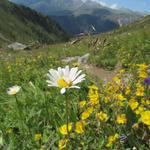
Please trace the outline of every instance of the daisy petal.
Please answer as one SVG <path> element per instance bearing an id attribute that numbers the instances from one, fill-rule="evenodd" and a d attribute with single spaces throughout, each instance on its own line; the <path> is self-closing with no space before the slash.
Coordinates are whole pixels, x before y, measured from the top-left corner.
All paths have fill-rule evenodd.
<path id="1" fill-rule="evenodd" d="M 85 78 L 85 74 L 83 74 L 81 75 L 76 79 L 73 81 L 73 85 L 74 85 L 81 82 L 81 81 L 85 80 L 84 76 Z"/>

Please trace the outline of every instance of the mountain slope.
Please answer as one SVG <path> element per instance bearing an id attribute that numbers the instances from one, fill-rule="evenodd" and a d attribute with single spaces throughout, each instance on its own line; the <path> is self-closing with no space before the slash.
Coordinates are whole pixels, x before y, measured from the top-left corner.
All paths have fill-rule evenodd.
<path id="1" fill-rule="evenodd" d="M 100 35 L 95 36 L 95 39 L 93 37 L 93 42 L 97 38 L 99 39 L 100 44 L 96 45 L 98 48 L 95 56 L 94 54 L 92 60 L 97 66 L 111 69 L 112 68 L 114 69 L 117 64 L 119 64 L 125 67 L 128 67 L 127 63 L 128 64 L 141 63 L 145 63 L 150 64 L 150 19 L 150 15 L 149 15 L 133 23 L 119 28 L 111 32 L 105 33 L 99 36 Z M 103 41 L 105 41 L 105 43 L 103 46 Z"/>
<path id="2" fill-rule="evenodd" d="M 14 41 L 16 41 L 26 43 L 34 41 L 37 41 L 45 43 L 52 43 L 56 42 L 65 41 L 68 37 L 68 36 L 62 28 L 56 23 L 48 17 L 46 17 L 30 9 L 23 6 L 19 6 L 11 3 L 6 0 L 1 0 L 0 3 L 0 37 L 1 41 L 0 44 L 5 43 L 10 43 Z"/>
<path id="3" fill-rule="evenodd" d="M 68 15 L 64 16 L 50 16 L 59 23 L 65 30 L 74 35 L 76 35 L 80 33 L 100 33 L 105 32 L 118 28 L 119 26 L 116 22 L 112 21 L 109 19 L 104 19 L 99 16 L 85 15 L 76 16 L 70 15 L 70 16 Z"/>
<path id="4" fill-rule="evenodd" d="M 52 15 L 57 14 L 62 15 L 62 12 L 65 11 L 72 11 L 76 9 L 82 5 L 83 4 L 82 0 L 10 0 L 13 2 L 27 6 L 31 7 L 31 8 L 36 10 L 47 15 Z"/>
<path id="5" fill-rule="evenodd" d="M 109 31 L 125 24 L 131 23 L 141 17 L 142 16 L 138 14 L 131 11 L 118 10 L 114 10 L 103 6 L 99 3 L 91 0 L 86 0 L 88 1 L 84 2 L 81 0 L 37 0 L 35 3 L 35 0 L 11 0 L 11 1 L 28 6 L 31 8 L 35 9 L 36 11 L 41 12 L 51 17 L 52 16 L 54 20 L 55 20 L 67 31 L 72 34 L 78 34 L 82 32 L 93 32 L 91 26 L 92 28 L 92 26 L 97 29 L 93 33 L 99 33 Z"/>

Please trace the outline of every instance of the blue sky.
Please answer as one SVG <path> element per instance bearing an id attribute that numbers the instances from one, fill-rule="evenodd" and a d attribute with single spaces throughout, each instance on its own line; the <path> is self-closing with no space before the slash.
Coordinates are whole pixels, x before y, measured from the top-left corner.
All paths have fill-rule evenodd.
<path id="1" fill-rule="evenodd" d="M 103 2 L 107 4 L 115 7 L 116 6 L 124 7 L 134 10 L 141 11 L 145 11 L 150 12 L 150 0 L 95 0 L 98 1 Z"/>

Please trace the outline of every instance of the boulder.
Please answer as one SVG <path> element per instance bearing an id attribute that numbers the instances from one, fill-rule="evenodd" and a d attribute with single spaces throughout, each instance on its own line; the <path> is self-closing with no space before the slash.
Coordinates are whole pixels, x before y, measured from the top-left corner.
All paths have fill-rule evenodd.
<path id="1" fill-rule="evenodd" d="M 9 49 L 16 50 L 23 50 L 28 48 L 29 47 L 25 45 L 17 42 L 13 43 L 7 46 Z"/>
<path id="2" fill-rule="evenodd" d="M 68 57 L 67 57 L 64 59 L 62 59 L 62 62 L 68 63 L 74 61 L 79 61 L 77 62 L 81 64 L 82 63 L 86 64 L 88 61 L 90 54 L 88 53 L 82 56 Z"/>
<path id="3" fill-rule="evenodd" d="M 78 63 L 82 63 L 86 64 L 88 61 L 90 54 L 88 53 L 80 57 L 78 57 Z"/>

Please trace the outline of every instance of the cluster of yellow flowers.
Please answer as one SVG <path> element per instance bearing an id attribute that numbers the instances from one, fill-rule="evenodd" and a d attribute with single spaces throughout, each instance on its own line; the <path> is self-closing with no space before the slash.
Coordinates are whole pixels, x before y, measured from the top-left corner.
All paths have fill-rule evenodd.
<path id="1" fill-rule="evenodd" d="M 138 65 L 139 67 L 139 77 L 144 79 L 148 76 L 147 71 L 148 66 L 144 64 L 140 64 Z"/>
<path id="2" fill-rule="evenodd" d="M 78 107 L 79 113 L 74 122 L 70 119 L 68 123 L 61 126 L 58 129 L 61 135 L 61 139 L 59 140 L 58 145 L 59 149 L 64 149 L 70 145 L 72 138 L 85 136 L 84 137 L 85 140 L 87 135 L 88 136 L 99 134 L 102 134 L 104 140 L 104 146 L 107 148 L 112 148 L 116 144 L 120 143 L 120 138 L 122 134 L 132 134 L 132 129 L 134 134 L 140 134 L 141 138 L 148 136 L 147 144 L 150 139 L 149 133 L 150 129 L 150 97 L 149 90 L 150 86 L 146 86 L 143 80 L 149 76 L 148 68 L 150 67 L 144 64 L 140 64 L 138 65 L 134 65 L 134 71 L 129 71 L 127 72 L 123 69 L 119 72 L 117 76 L 112 79 L 114 81 L 103 84 L 100 89 L 97 85 L 92 85 L 88 87 L 89 89 L 87 95 L 86 94 L 87 99 L 83 99 L 78 102 Z M 60 79 L 58 84 L 61 88 L 66 87 L 66 89 L 74 83 L 69 81 L 69 85 L 64 79 Z M 6 91 L 10 95 L 15 95 L 22 87 L 15 86 Z M 41 142 L 44 136 L 40 133 L 36 133 L 34 137 L 34 141 Z M 17 61 L 15 65 L 20 66 L 25 63 L 23 59 Z M 32 60 L 35 63 L 41 59 L 41 55 Z M 13 133 L 13 130 L 9 127 L 6 132 L 9 134 Z M 10 73 L 12 68 L 9 63 L 7 69 Z M 43 150 L 46 148 L 42 147 L 38 150 Z M 126 126 L 131 129 L 128 132 Z M 91 132 L 96 132 L 92 135 Z M 26 68 L 30 68 L 30 65 Z M 33 82 L 29 83 L 33 86 L 32 83 Z M 92 131 L 88 131 L 91 129 L 92 127 Z M 139 129 L 141 131 L 138 133 Z M 28 63 L 26 65 L 28 66 Z"/>
<path id="3" fill-rule="evenodd" d="M 110 83 L 104 84 L 100 92 L 98 86 L 94 85 L 89 86 L 88 100 L 83 100 L 79 102 L 79 107 L 81 111 L 80 120 L 73 125 L 73 123 L 69 123 L 69 132 L 73 131 L 73 126 L 75 133 L 80 134 L 86 132 L 86 126 L 90 127 L 90 123 L 94 124 L 98 124 L 102 122 L 110 127 L 114 131 L 108 134 L 107 142 L 105 146 L 108 148 L 112 146 L 115 142 L 119 142 L 119 138 L 121 134 L 125 134 L 121 131 L 121 128 L 125 128 L 128 122 L 132 122 L 131 125 L 131 129 L 136 130 L 140 129 L 140 124 L 144 124 L 144 128 L 150 129 L 150 98 L 148 94 L 146 94 L 146 90 L 150 90 L 145 88 L 147 88 L 144 83 L 144 78 L 148 77 L 147 69 L 148 71 L 148 66 L 144 64 L 134 65 L 133 66 L 138 68 L 136 70 L 137 76 L 133 76 L 130 72 L 126 72 L 125 70 L 121 70 L 117 76 L 112 80 L 114 81 Z M 61 149 L 65 148 L 70 139 L 66 139 L 60 140 L 59 144 L 59 148 Z M 63 135 L 67 135 L 67 126 L 63 125 L 60 129 L 60 131 Z M 131 115 L 129 109 L 135 114 L 137 122 L 132 120 L 127 120 L 132 118 L 129 116 Z M 101 130 L 101 126 L 99 126 L 96 131 Z M 112 127 L 114 123 L 116 126 Z M 120 131 L 117 131 L 119 127 Z M 110 113 L 111 110 L 111 115 Z"/>
<path id="4" fill-rule="evenodd" d="M 94 107 L 99 106 L 99 94 L 98 90 L 99 90 L 97 86 L 93 85 L 91 86 L 89 86 L 89 90 L 88 94 L 89 100 L 88 102 L 85 100 L 80 101 L 79 103 L 79 107 L 82 111 L 83 108 L 83 112 L 81 114 L 80 119 L 82 120 L 77 121 L 75 124 L 71 123 L 68 124 L 68 132 L 71 132 L 73 130 L 73 126 L 75 127 L 74 132 L 78 134 L 83 134 L 85 130 L 85 127 L 88 123 L 86 121 L 90 116 L 93 112 L 94 111 Z M 59 149 L 62 149 L 66 147 L 69 140 L 70 139 L 64 138 L 66 139 L 61 139 L 59 142 Z M 63 135 L 67 135 L 70 133 L 67 133 L 67 124 L 62 125 L 59 129 L 60 133 Z M 103 114 L 99 114 L 101 115 L 101 119 L 105 120 L 107 119 L 106 117 L 107 115 L 103 113 L 101 112 L 99 112 Z"/>
<path id="5" fill-rule="evenodd" d="M 112 146 L 115 141 L 118 140 L 119 136 L 118 134 L 114 134 L 116 135 L 111 135 L 108 137 L 108 141 L 107 142 L 106 147 L 108 147 L 108 148 Z"/>

